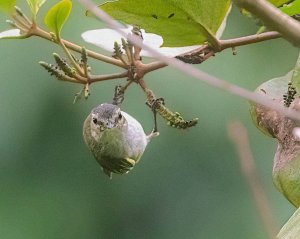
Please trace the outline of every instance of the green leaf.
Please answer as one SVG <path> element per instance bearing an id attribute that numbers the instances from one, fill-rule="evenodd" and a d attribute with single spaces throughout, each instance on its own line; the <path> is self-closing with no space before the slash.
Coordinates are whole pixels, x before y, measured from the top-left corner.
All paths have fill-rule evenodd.
<path id="1" fill-rule="evenodd" d="M 291 70 L 285 75 L 280 77 L 274 78 L 263 83 L 256 89 L 256 92 L 264 95 L 273 100 L 283 99 L 283 94 L 284 94 L 287 92 L 288 84 L 291 80 L 293 76 L 293 70 Z"/>
<path id="2" fill-rule="evenodd" d="M 279 7 L 288 2 L 290 2 L 290 0 L 267 0 L 274 5 L 274 6 Z"/>
<path id="3" fill-rule="evenodd" d="M 300 0 L 296 0 L 290 3 L 291 4 L 286 4 L 279 8 L 281 11 L 290 16 L 293 16 L 297 14 L 300 14 Z"/>
<path id="4" fill-rule="evenodd" d="M 294 87 L 296 87 L 296 91 L 297 91 L 299 95 L 300 91 L 300 54 L 299 56 L 296 63 L 294 70 L 293 68 L 293 73 L 292 78 L 291 80 Z"/>
<path id="5" fill-rule="evenodd" d="M 27 0 L 27 2 L 30 8 L 34 18 L 35 19 L 38 12 L 40 8 L 46 1 L 47 0 Z"/>
<path id="6" fill-rule="evenodd" d="M 71 0 L 62 0 L 51 8 L 47 13 L 45 17 L 44 21 L 47 27 L 56 34 L 56 37 L 60 38 L 60 33 L 62 28 L 69 16 L 71 12 L 72 8 L 72 4 Z"/>
<path id="7" fill-rule="evenodd" d="M 7 12 L 5 13 L 9 13 L 13 12 L 14 8 L 16 4 L 16 0 L 0 0 L 0 11 Z"/>
<path id="8" fill-rule="evenodd" d="M 120 1 L 107 2 L 100 6 L 99 7 L 114 18 L 128 24 L 137 25 L 144 29 L 147 32 L 151 32 L 162 36 L 164 40 L 163 46 L 174 47 L 203 44 L 206 40 L 207 41 L 214 45 L 216 34 L 226 16 L 226 15 L 230 8 L 231 4 L 231 0 L 197 0 L 193 1 L 177 0 L 155 0 L 151 1 L 151 4 L 145 4 L 145 0 L 118 0 Z"/>
<path id="9" fill-rule="evenodd" d="M 283 12 L 289 15 L 289 16 L 293 16 L 293 15 L 297 14 L 297 11 L 299 14 L 299 0 L 292 0 L 294 1 L 288 0 L 268 0 L 269 2 L 278 8 Z M 252 14 L 244 9 L 241 9 L 242 14 L 248 17 L 253 17 Z M 290 4 L 285 4 L 288 3 Z"/>
<path id="10" fill-rule="evenodd" d="M 296 91 L 300 93 L 300 54 L 294 68 L 285 75 L 280 77 L 274 78 L 263 83 L 256 89 L 256 92 L 264 95 L 274 100 L 277 99 L 282 99 L 284 93 L 285 95 L 288 87 L 288 83 L 291 82 L 294 87 L 296 87 Z"/>
<path id="11" fill-rule="evenodd" d="M 282 228 L 276 238 L 279 239 L 294 239 L 299 238 L 300 232 L 300 208 L 296 210 L 296 211 L 288 221 Z"/>

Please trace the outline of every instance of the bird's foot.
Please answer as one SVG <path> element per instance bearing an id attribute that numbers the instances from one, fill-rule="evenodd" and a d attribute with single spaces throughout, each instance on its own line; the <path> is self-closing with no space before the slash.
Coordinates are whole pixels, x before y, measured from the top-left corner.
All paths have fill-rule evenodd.
<path id="1" fill-rule="evenodd" d="M 147 138 L 148 142 L 152 140 L 154 138 L 158 136 L 159 136 L 159 132 L 158 131 L 154 131 L 154 129 L 148 136 L 147 134 Z"/>

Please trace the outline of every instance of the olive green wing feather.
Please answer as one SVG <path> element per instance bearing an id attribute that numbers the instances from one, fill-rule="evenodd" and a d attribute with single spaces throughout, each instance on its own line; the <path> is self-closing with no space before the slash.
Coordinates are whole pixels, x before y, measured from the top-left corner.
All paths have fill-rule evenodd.
<path id="1" fill-rule="evenodd" d="M 96 158 L 96 159 L 102 167 L 105 174 L 107 174 L 111 179 L 112 177 L 112 173 L 120 174 L 124 174 L 130 171 L 134 166 L 136 162 L 134 159 L 128 158 L 118 158 L 104 155 L 100 158 Z"/>

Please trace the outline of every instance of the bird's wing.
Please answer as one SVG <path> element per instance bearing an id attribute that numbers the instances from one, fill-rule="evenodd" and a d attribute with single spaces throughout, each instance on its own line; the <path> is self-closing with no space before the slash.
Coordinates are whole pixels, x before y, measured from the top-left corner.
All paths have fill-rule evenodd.
<path id="1" fill-rule="evenodd" d="M 136 162 L 134 159 L 130 158 L 119 158 L 103 155 L 102 154 L 101 158 L 97 158 L 97 160 L 102 167 L 105 174 L 107 174 L 110 178 L 112 177 L 112 173 L 120 174 L 124 174 L 130 171 L 134 166 Z"/>

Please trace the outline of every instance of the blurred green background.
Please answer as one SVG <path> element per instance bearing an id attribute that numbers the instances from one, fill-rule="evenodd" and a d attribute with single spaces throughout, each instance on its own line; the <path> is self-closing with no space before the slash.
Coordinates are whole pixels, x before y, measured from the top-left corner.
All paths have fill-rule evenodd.
<path id="1" fill-rule="evenodd" d="M 119 81 L 104 82 L 92 86 L 91 98 L 72 104 L 74 94 L 81 90 L 81 86 L 58 81 L 51 77 L 36 63 L 41 60 L 53 63 L 52 52 L 62 53 L 61 49 L 41 39 L 32 38 L 27 40 L 4 40 L 0 42 L 0 83 L 0 238 L 7 239 L 74 238 L 103 239 L 162 238 L 203 238 L 207 239 L 224 238 L 267 238 L 244 178 L 240 171 L 238 158 L 231 143 L 228 139 L 226 125 L 233 119 L 241 120 L 247 127 L 254 156 L 273 212 L 279 227 L 290 217 L 294 209 L 273 186 L 271 175 L 273 157 L 277 142 L 264 136 L 252 125 L 248 110 L 248 103 L 244 100 L 206 85 L 200 81 L 189 77 L 170 67 L 147 75 L 146 80 L 157 96 L 164 97 L 168 106 L 188 118 L 199 117 L 200 121 L 197 127 L 183 131 L 168 127 L 163 120 L 159 119 L 160 136 L 149 145 L 140 163 L 128 175 L 116 176 L 111 180 L 105 175 L 84 144 L 82 137 L 82 123 L 92 108 L 102 102 L 111 101 L 114 87 Z M 238 48 L 238 56 L 233 56 L 231 50 L 226 50 L 197 67 L 213 75 L 251 90 L 266 80 L 283 75 L 294 66 L 298 50 L 283 40 L 274 40 Z M 84 10 L 74 0 L 74 11 L 63 32 L 63 36 L 79 44 L 84 44 L 80 37 L 80 32 L 104 26 L 94 19 L 84 17 Z M 145 97 L 137 86 L 132 86 L 128 92 L 122 109 L 137 117 L 148 133 L 152 127 L 152 114 L 144 103 Z M 235 7 L 229 17 L 223 39 L 253 34 L 258 29 L 253 20 L 244 18 Z M 91 60 L 94 71 L 100 73 L 111 73 L 119 69 Z M 7 17 L 1 14 L 0 29 L 4 31 L 7 27 L 4 21 Z M 42 9 L 40 16 L 56 1 L 49 0 Z M 26 8 L 23 0 L 20 5 Z"/>

